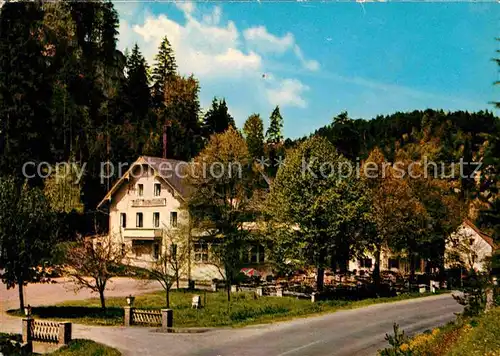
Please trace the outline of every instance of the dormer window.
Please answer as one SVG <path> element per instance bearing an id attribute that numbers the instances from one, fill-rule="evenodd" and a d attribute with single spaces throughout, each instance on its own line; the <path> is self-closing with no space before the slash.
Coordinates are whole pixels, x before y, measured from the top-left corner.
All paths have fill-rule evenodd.
<path id="1" fill-rule="evenodd" d="M 138 184 L 137 187 L 137 192 L 138 196 L 143 196 L 144 191 L 144 187 L 143 184 Z"/>
<path id="2" fill-rule="evenodd" d="M 160 196 L 161 194 L 161 184 L 159 183 L 155 183 L 154 186 L 154 196 Z"/>

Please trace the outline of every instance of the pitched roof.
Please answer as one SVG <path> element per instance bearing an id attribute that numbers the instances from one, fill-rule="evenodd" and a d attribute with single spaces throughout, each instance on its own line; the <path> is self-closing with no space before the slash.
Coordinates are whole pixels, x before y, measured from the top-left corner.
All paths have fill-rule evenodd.
<path id="1" fill-rule="evenodd" d="M 489 236 L 482 232 L 478 227 L 473 224 L 470 220 L 467 219 L 463 222 L 472 229 L 486 242 L 495 250 L 497 247 L 492 237 Z"/>
<path id="2" fill-rule="evenodd" d="M 172 185 L 175 190 L 184 198 L 188 197 L 192 191 L 192 189 L 186 182 L 184 178 L 186 177 L 189 164 L 188 162 L 178 160 L 147 156 L 142 156 L 146 163 L 150 165 L 162 178 Z"/>
<path id="3" fill-rule="evenodd" d="M 125 180 L 130 178 L 133 170 L 137 165 L 146 164 L 154 170 L 158 175 L 160 177 L 175 190 L 184 201 L 190 194 L 191 188 L 184 180 L 189 164 L 188 162 L 178 160 L 147 156 L 140 156 L 130 167 L 125 173 L 113 186 L 98 205 L 98 208 L 111 198 L 115 192 L 119 189 Z"/>

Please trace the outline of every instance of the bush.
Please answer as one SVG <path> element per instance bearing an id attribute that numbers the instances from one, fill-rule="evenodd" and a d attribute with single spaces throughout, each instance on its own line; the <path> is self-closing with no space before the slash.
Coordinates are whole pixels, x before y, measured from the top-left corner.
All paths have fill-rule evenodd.
<path id="1" fill-rule="evenodd" d="M 22 347 L 21 340 L 21 335 L 13 334 L 6 334 L 0 333 L 0 355 L 29 355 L 29 353 L 24 351 Z"/>
<path id="2" fill-rule="evenodd" d="M 463 296 L 457 295 L 452 296 L 458 303 L 464 306 L 464 310 L 463 315 L 467 317 L 473 316 L 477 316 L 483 313 L 486 307 L 486 291 L 490 284 L 489 279 L 489 275 L 484 273 L 479 273 L 473 270 L 471 270 L 464 280 Z"/>
<path id="3" fill-rule="evenodd" d="M 411 355 L 411 352 L 408 347 L 408 338 L 404 331 L 401 331 L 398 324 L 394 323 L 393 326 L 394 335 L 386 334 L 385 340 L 389 342 L 390 347 L 379 351 L 380 355 L 385 356 L 402 356 Z"/>

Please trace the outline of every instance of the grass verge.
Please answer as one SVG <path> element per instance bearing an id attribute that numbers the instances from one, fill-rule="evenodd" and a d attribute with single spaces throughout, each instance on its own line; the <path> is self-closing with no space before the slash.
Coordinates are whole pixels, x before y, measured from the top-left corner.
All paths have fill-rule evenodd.
<path id="1" fill-rule="evenodd" d="M 500 356 L 500 307 L 497 307 L 480 318 L 475 322 L 471 323 L 472 328 L 468 328 L 467 332 L 455 343 L 448 354 L 450 356 L 468 355 L 469 356 L 481 356 L 485 355 L 492 356 Z"/>
<path id="2" fill-rule="evenodd" d="M 398 347 L 392 348 L 389 352 L 390 355 L 399 356 L 492 356 L 500 356 L 500 306 L 479 317 L 463 319 L 458 318 L 456 322 L 452 322 L 442 327 L 436 328 L 410 338 Z M 380 353 L 383 355 L 388 353 Z"/>
<path id="3" fill-rule="evenodd" d="M 396 297 L 388 298 L 374 298 L 357 301 L 341 300 L 332 300 L 313 303 L 309 300 L 299 299 L 288 297 L 261 297 L 256 299 L 253 293 L 240 292 L 232 295 L 231 303 L 227 302 L 225 291 L 213 293 L 213 292 L 176 290 L 171 292 L 170 306 L 174 311 L 174 324 L 175 328 L 184 327 L 238 327 L 253 324 L 267 323 L 331 312 L 362 307 L 374 304 L 385 303 L 427 296 L 431 294 L 402 294 Z M 33 307 L 32 311 L 34 318 L 61 320 L 66 320 L 76 323 L 94 325 L 123 325 L 123 307 L 125 303 L 125 298 L 107 298 L 107 311 L 101 311 L 99 300 L 95 298 L 85 300 L 64 302 L 55 306 Z M 163 308 L 165 304 L 165 295 L 163 291 L 136 296 L 134 307 L 148 309 L 156 309 Z M 199 309 L 191 309 L 192 296 L 197 294 L 201 296 L 203 308 Z M 10 310 L 10 314 L 22 316 L 20 310 Z"/>
<path id="4" fill-rule="evenodd" d="M 54 352 L 45 354 L 51 356 L 120 356 L 121 354 L 118 350 L 90 340 L 80 339 L 76 339 L 71 341 L 68 345 L 61 348 Z M 10 334 L 0 333 L 0 355 L 11 356 L 24 356 L 35 355 L 30 353 L 29 353 L 21 347 L 21 335 L 17 334 Z"/>
<path id="5" fill-rule="evenodd" d="M 55 356 L 120 356 L 121 354 L 118 350 L 96 342 L 90 340 L 80 339 L 74 339 L 67 345 L 54 352 L 48 355 Z"/>

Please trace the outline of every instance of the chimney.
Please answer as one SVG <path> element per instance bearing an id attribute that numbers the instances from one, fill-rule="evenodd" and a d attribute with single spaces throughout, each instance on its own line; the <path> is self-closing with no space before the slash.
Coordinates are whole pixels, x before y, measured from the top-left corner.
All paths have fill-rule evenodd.
<path id="1" fill-rule="evenodd" d="M 168 125 L 164 125 L 163 128 L 163 157 L 164 159 L 167 158 L 167 129 Z"/>

